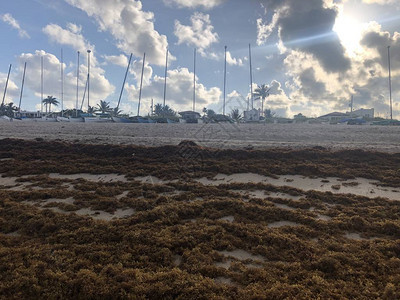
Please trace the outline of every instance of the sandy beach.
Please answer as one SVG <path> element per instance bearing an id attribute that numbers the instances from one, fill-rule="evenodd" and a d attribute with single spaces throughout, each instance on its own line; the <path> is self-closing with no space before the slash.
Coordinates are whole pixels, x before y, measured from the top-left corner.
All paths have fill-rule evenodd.
<path id="1" fill-rule="evenodd" d="M 371 126 L 367 125 L 361 126 L 314 124 L 156 124 L 78 123 L 14 122 L 0 122 L 0 139 L 7 138 L 30 139 L 42 138 L 49 141 L 58 140 L 94 144 L 111 144 L 152 146 L 171 145 L 177 145 L 183 140 L 191 140 L 201 146 L 228 149 L 242 149 L 249 146 L 255 149 L 288 148 L 298 149 L 309 148 L 318 146 L 333 150 L 350 149 L 357 149 L 374 150 L 392 153 L 400 152 L 400 127 L 378 126 Z"/>

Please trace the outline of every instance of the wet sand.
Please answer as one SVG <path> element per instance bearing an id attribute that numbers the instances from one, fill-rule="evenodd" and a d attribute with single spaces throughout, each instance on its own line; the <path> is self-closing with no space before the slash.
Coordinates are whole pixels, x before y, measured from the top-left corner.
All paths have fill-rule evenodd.
<path id="1" fill-rule="evenodd" d="M 169 145 L 177 145 L 183 140 L 191 140 L 203 147 L 241 149 L 248 147 L 256 149 L 286 148 L 301 149 L 315 147 L 322 147 L 333 150 L 352 149 L 360 149 L 393 153 L 400 152 L 400 127 L 378 126 L 364 125 L 360 126 L 317 124 L 125 124 L 109 123 L 105 124 L 97 123 L 60 123 L 20 122 L 0 122 L 0 139 L 7 138 L 56 140 L 94 144 L 110 144 L 154 146 Z"/>

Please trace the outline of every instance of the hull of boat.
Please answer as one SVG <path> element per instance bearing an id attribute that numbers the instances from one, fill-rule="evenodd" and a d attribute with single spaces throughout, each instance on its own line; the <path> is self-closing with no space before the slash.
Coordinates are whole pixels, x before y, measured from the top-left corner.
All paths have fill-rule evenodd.
<path id="1" fill-rule="evenodd" d="M 116 123 L 133 123 L 133 121 L 127 118 L 119 117 L 112 117 L 112 120 Z"/>
<path id="2" fill-rule="evenodd" d="M 56 118 L 57 122 L 70 122 L 69 118 L 65 117 L 58 117 Z"/>
<path id="3" fill-rule="evenodd" d="M 73 123 L 84 122 L 84 118 L 80 117 L 69 117 L 69 122 Z"/>
<path id="4" fill-rule="evenodd" d="M 7 116 L 1 116 L 0 119 L 0 121 L 10 122 L 14 120 L 13 119 Z"/>
<path id="5" fill-rule="evenodd" d="M 57 118 L 49 117 L 43 117 L 41 118 L 32 118 L 31 120 L 35 121 L 36 120 L 38 122 L 57 122 Z M 26 118 L 25 120 L 29 119 L 30 118 Z"/>
<path id="6" fill-rule="evenodd" d="M 139 123 L 149 123 L 148 120 L 148 119 L 143 118 L 139 117 L 137 119 Z"/>
<path id="7" fill-rule="evenodd" d="M 87 123 L 108 123 L 112 122 L 112 119 L 111 118 L 107 118 L 91 117 L 84 117 L 84 122 Z"/>

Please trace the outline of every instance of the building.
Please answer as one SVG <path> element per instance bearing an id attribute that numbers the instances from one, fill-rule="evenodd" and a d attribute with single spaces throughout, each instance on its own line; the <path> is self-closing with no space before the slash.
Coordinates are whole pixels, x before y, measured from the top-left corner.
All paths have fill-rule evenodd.
<path id="1" fill-rule="evenodd" d="M 327 122 L 333 124 L 339 123 L 341 121 L 349 118 L 349 115 L 345 113 L 337 112 L 334 112 L 318 117 L 319 120 L 323 122 Z"/>
<path id="2" fill-rule="evenodd" d="M 182 117 L 179 119 L 180 123 L 198 123 L 198 121 L 201 117 L 200 113 L 193 111 L 182 111 L 184 112 L 179 112 L 179 115 Z"/>
<path id="3" fill-rule="evenodd" d="M 256 109 L 251 109 L 253 110 L 245 111 L 244 112 L 244 121 L 249 122 L 255 121 L 259 121 L 260 119 L 260 111 Z"/>
<path id="4" fill-rule="evenodd" d="M 14 112 L 14 118 L 41 118 L 42 115 L 40 111 L 28 111 L 20 110 L 22 111 L 17 112 L 19 111 Z"/>
<path id="5" fill-rule="evenodd" d="M 351 112 L 347 113 L 350 117 L 358 118 L 373 119 L 374 117 L 374 110 L 373 108 L 369 109 L 365 109 L 361 108 L 362 109 L 355 110 Z"/>

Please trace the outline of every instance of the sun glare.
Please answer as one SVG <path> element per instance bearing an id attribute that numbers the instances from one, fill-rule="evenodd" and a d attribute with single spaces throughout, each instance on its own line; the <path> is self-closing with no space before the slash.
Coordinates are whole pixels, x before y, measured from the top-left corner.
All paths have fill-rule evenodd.
<path id="1" fill-rule="evenodd" d="M 354 56 L 360 46 L 359 44 L 363 28 L 363 24 L 353 17 L 342 13 L 340 13 L 337 18 L 334 26 L 333 31 L 336 32 L 342 44 L 350 56 Z"/>

